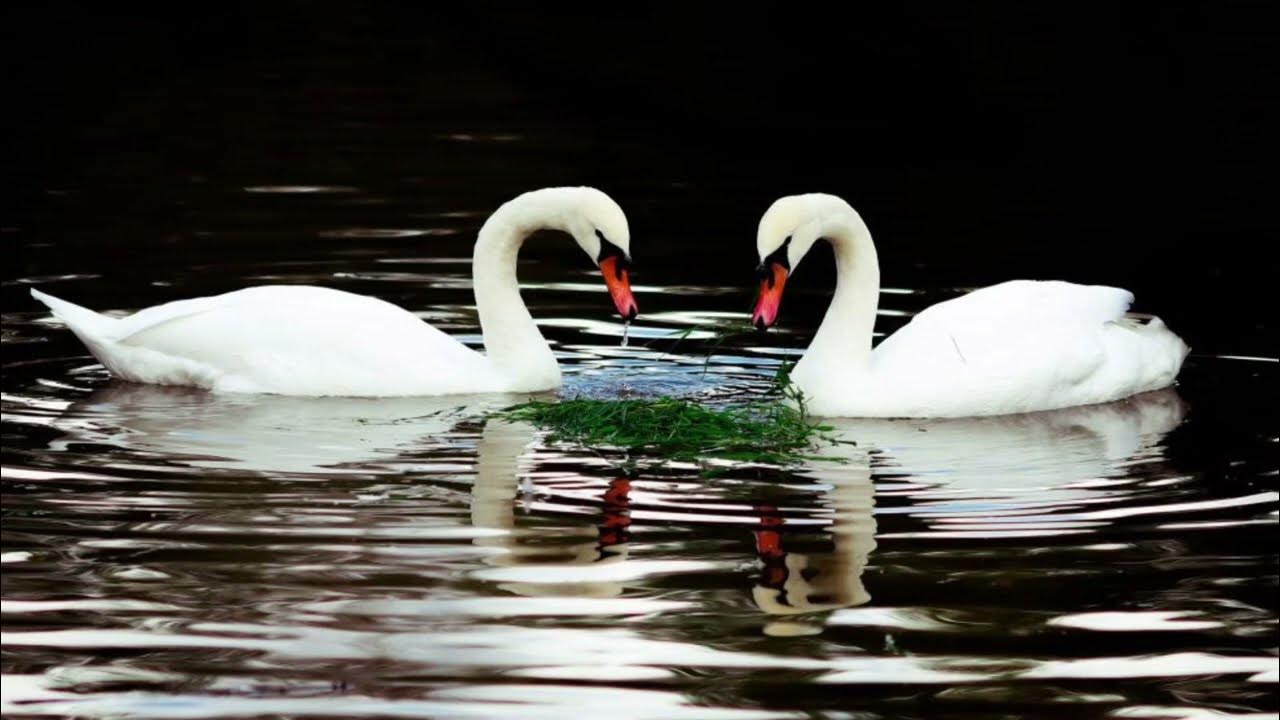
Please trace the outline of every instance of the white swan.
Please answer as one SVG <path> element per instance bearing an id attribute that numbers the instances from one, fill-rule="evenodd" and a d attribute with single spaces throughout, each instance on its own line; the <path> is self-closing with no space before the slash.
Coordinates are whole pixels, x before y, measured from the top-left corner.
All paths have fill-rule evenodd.
<path id="1" fill-rule="evenodd" d="M 258 286 L 215 296 L 166 303 L 117 320 L 32 289 L 32 294 L 65 322 L 115 377 L 136 382 L 194 386 L 221 392 L 249 392 L 307 396 L 412 396 L 486 392 L 542 391 L 559 387 L 562 377 L 556 360 L 521 299 L 516 276 L 517 253 L 528 234 L 544 229 L 565 231 L 599 265 L 618 312 L 629 321 L 638 311 L 628 281 L 629 229 L 623 210 L 603 192 L 586 187 L 544 189 L 526 193 L 502 205 L 481 227 L 473 256 L 473 285 L 487 354 L 480 354 L 403 309 L 379 299 L 315 286 Z"/>
<path id="2" fill-rule="evenodd" d="M 757 239 L 762 272 L 760 295 L 751 321 L 762 330 L 775 323 L 785 281 L 816 240 L 824 237 L 833 246 L 837 272 L 836 289 L 823 322 L 791 376 L 814 415 L 856 417 L 954 417 L 1010 414 L 1105 402 L 1172 385 L 1189 349 L 1158 317 L 1143 323 L 1124 317 L 1134 297 L 1127 290 L 1054 281 L 1013 280 L 929 307 L 872 350 L 872 334 L 880 290 L 877 254 L 869 232 L 859 215 L 843 199 L 823 193 L 779 198 L 761 218 Z"/>

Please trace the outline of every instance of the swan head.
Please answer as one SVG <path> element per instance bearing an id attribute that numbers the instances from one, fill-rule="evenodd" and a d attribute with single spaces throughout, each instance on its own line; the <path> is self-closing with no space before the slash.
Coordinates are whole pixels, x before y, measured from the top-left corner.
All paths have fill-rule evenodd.
<path id="1" fill-rule="evenodd" d="M 626 217 L 619 205 L 604 192 L 588 187 L 571 189 L 572 211 L 565 214 L 563 220 L 565 229 L 601 270 L 607 288 L 618 312 L 626 320 L 632 320 L 638 313 L 638 307 L 631 290 L 629 279 L 630 259 L 630 235 Z"/>
<path id="2" fill-rule="evenodd" d="M 766 329 L 776 322 L 786 280 L 813 245 L 823 234 L 822 217 L 819 211 L 818 195 L 798 195 L 781 198 L 774 202 L 762 217 L 757 231 L 757 247 L 760 263 L 756 269 L 760 280 L 760 291 L 751 321 L 760 330 Z"/>

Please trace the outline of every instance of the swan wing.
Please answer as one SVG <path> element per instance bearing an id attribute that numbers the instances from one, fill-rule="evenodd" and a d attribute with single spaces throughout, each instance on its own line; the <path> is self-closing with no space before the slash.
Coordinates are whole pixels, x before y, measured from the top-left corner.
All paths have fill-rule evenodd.
<path id="1" fill-rule="evenodd" d="M 1020 280 L 989 287 L 930 307 L 879 345 L 872 356 L 876 381 L 898 387 L 897 396 L 909 414 L 980 415 L 1030 411 L 1109 401 L 1172 384 L 1188 348 L 1156 318 L 1145 324 L 1124 317 L 1134 298 L 1129 291 L 1111 287 L 1077 285 L 1065 282 Z"/>
<path id="2" fill-rule="evenodd" d="M 116 375 L 132 381 L 199 386 L 215 390 L 310 395 L 391 396 L 497 390 L 498 378 L 486 358 L 401 308 L 378 299 L 326 288 L 307 286 L 260 286 L 215 296 L 178 301 L 142 310 L 127 318 L 112 319 L 78 308 L 100 320 L 50 307 L 84 339 L 92 352 Z"/>
<path id="3" fill-rule="evenodd" d="M 938 364 L 942 366 L 980 364 L 988 360 L 1005 360 L 1008 353 L 1031 343 L 1043 343 L 1049 338 L 1078 341 L 1099 331 L 1105 324 L 1123 319 L 1133 300 L 1130 291 L 1112 287 L 1078 285 L 1064 282 L 1015 280 L 984 288 L 926 308 L 876 348 L 876 363 Z"/>

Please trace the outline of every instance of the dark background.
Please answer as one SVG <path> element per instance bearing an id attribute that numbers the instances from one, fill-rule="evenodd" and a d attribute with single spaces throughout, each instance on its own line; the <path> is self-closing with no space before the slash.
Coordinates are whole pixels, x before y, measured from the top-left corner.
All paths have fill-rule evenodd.
<path id="1" fill-rule="evenodd" d="M 777 195 L 814 190 L 841 194 L 860 210 L 878 241 L 885 285 L 934 288 L 984 285 L 1017 276 L 1116 284 L 1138 292 L 1138 310 L 1158 312 L 1200 352 L 1273 354 L 1271 285 L 1277 225 L 1267 146 L 1277 118 L 1276 42 L 1262 4 L 1209 3 L 1139 7 L 910 4 L 851 10 L 732 4 L 608 4 L 595 10 L 470 3 L 328 5 L 286 1 L 258 7 L 112 9 L 69 3 L 4 10 L 9 130 L 2 221 L 11 279 L 81 264 L 124 282 L 139 264 L 219 251 L 251 261 L 283 241 L 305 254 L 305 213 L 296 218 L 297 234 L 255 234 L 272 219 L 230 191 L 259 183 L 308 183 L 373 187 L 385 200 L 357 210 L 369 223 L 412 206 L 490 208 L 520 191 L 548 184 L 595 184 L 618 198 L 630 218 L 643 281 L 752 285 L 754 224 Z M 800 282 L 817 289 L 830 283 L 829 263 L 810 261 Z M 34 309 L 22 293 L 5 291 L 5 310 Z M 483 146 L 439 139 L 472 134 L 498 139 Z M 62 265 L 31 249 L 57 243 Z"/>

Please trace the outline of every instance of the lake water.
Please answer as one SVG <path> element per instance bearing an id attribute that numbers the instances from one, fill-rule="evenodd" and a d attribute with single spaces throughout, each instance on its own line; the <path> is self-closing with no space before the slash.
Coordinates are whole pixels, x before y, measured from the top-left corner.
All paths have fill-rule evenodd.
<path id="1" fill-rule="evenodd" d="M 837 431 L 858 445 L 828 448 L 844 460 L 788 470 L 729 466 L 711 478 L 682 465 L 628 472 L 621 458 L 547 444 L 533 427 L 483 419 L 513 396 L 367 400 L 229 396 L 112 382 L 68 333 L 26 302 L 4 323 L 4 655 L 6 714 L 149 717 L 316 716 L 560 717 L 571 710 L 620 717 L 789 717 L 829 711 L 831 717 L 1106 714 L 1163 718 L 1201 707 L 1232 713 L 1276 710 L 1276 425 L 1264 399 L 1274 393 L 1275 364 L 1255 360 L 1194 356 L 1178 388 L 1110 405 L 1007 418 L 945 421 L 838 421 Z M 730 287 L 636 283 L 643 314 L 621 348 L 622 328 L 586 259 L 549 236 L 522 269 L 526 298 L 566 369 L 565 396 L 692 395 L 727 403 L 757 395 L 812 328 L 801 323 L 776 336 L 740 336 L 712 348 L 696 334 L 677 346 L 670 335 L 730 318 L 749 292 Z M 481 207 L 386 227 L 338 227 L 314 233 L 309 262 L 232 263 L 205 256 L 107 277 L 48 246 L 30 250 L 49 259 L 49 276 L 8 280 L 14 295 L 32 284 L 103 309 L 122 309 L 227 283 L 315 282 L 385 297 L 475 344 L 478 340 L 464 249 Z M 326 204 L 363 194 L 264 188 L 242 190 L 245 205 Z M 942 295 L 887 290 L 885 324 Z"/>
<path id="2" fill-rule="evenodd" d="M 792 282 L 779 331 L 709 343 L 705 327 L 746 317 L 754 280 L 753 227 L 771 190 L 724 172 L 690 173 L 683 152 L 655 147 L 643 132 L 595 135 L 483 75 L 458 77 L 425 64 L 378 84 L 361 56 L 284 56 L 201 73 L 166 76 L 47 134 L 59 150 L 23 176 L 25 211 L 0 233 L 17 256 L 3 272 L 3 711 L 6 717 L 510 717 L 707 718 L 1274 717 L 1277 702 L 1277 366 L 1261 310 L 1197 313 L 1179 278 L 1133 272 L 1096 276 L 1087 257 L 1074 266 L 1018 245 L 1018 231 L 963 229 L 965 243 L 992 243 L 980 262 L 956 263 L 936 181 L 903 167 L 892 182 L 917 182 L 921 196 L 864 193 L 885 264 L 880 331 L 977 281 L 1025 275 L 1125 283 L 1195 346 L 1177 388 L 1109 405 L 1006 418 L 944 421 L 837 421 L 833 459 L 793 468 L 723 465 L 710 477 L 687 465 L 630 467 L 624 457 L 549 444 L 535 428 L 485 418 L 516 396 L 369 400 L 228 396 L 115 382 L 26 292 L 33 286 L 96 309 L 117 312 L 262 283 L 316 283 L 385 298 L 477 347 L 480 337 L 470 291 L 470 245 L 483 218 L 507 196 L 542 185 L 591 181 L 613 194 L 631 216 L 640 315 L 627 343 L 595 270 L 565 237 L 535 237 L 521 256 L 523 294 L 567 374 L 562 396 L 689 396 L 726 404 L 757 397 L 811 336 L 830 289 L 829 254 L 816 253 Z"/>

